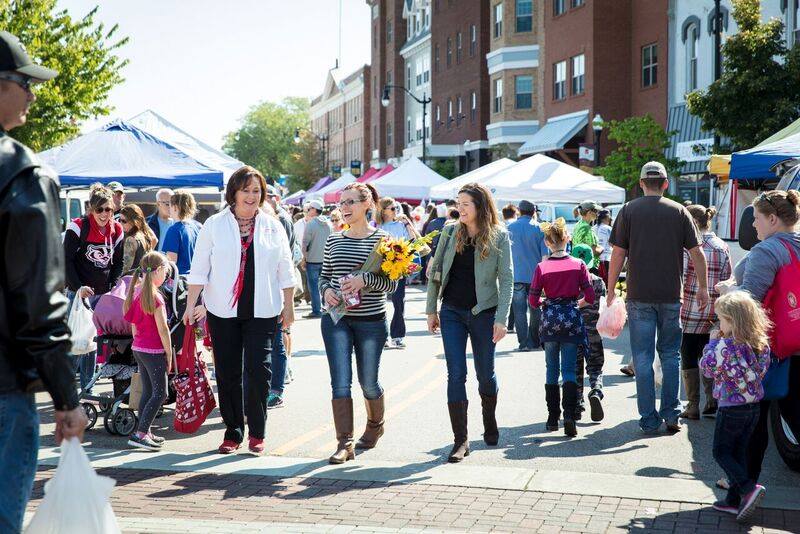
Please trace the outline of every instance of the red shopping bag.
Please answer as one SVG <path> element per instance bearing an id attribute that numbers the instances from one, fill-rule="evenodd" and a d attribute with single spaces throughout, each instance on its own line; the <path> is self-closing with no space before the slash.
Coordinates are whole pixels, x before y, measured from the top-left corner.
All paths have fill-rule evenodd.
<path id="1" fill-rule="evenodd" d="M 174 428 L 177 432 L 190 434 L 197 431 L 210 413 L 217 406 L 208 377 L 205 363 L 197 354 L 195 330 L 187 327 L 181 353 L 177 359 L 177 374 L 173 380 L 176 393 L 176 406 L 174 418 Z"/>

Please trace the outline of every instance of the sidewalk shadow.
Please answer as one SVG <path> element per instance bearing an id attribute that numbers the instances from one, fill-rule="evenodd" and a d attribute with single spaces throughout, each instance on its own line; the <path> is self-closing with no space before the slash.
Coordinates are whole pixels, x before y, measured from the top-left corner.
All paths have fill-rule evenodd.
<path id="1" fill-rule="evenodd" d="M 617 525 L 631 532 L 675 531 L 720 532 L 749 532 L 752 528 L 788 532 L 797 528 L 797 524 L 791 525 L 785 520 L 782 512 L 778 510 L 758 509 L 753 516 L 747 523 L 741 524 L 737 522 L 734 515 L 716 511 L 710 505 L 702 507 L 698 504 L 696 509 L 675 511 L 663 513 L 642 514 L 629 520 L 628 525 Z"/>

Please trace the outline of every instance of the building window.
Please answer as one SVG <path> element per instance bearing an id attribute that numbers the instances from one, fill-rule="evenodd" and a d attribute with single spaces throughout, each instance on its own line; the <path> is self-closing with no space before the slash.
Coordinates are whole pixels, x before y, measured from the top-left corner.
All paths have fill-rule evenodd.
<path id="1" fill-rule="evenodd" d="M 462 36 L 461 32 L 457 32 L 456 35 L 456 61 L 460 64 L 462 56 Z"/>
<path id="2" fill-rule="evenodd" d="M 406 87 L 411 87 L 412 75 L 412 70 L 411 65 L 407 65 L 406 73 L 407 75 L 406 83 Z"/>
<path id="3" fill-rule="evenodd" d="M 498 38 L 502 36 L 503 10 L 503 3 L 494 6 L 494 37 Z"/>
<path id="4" fill-rule="evenodd" d="M 437 103 L 435 110 L 435 116 L 436 126 L 438 130 L 438 127 L 441 122 L 441 110 L 439 105 Z"/>
<path id="5" fill-rule="evenodd" d="M 448 99 L 447 103 L 448 107 L 448 113 L 447 128 L 449 129 L 451 128 L 451 124 L 453 120 L 453 104 L 452 100 Z"/>
<path id="6" fill-rule="evenodd" d="M 446 64 L 448 68 L 451 66 L 452 62 L 452 40 L 449 36 L 447 39 L 446 52 Z"/>
<path id="7" fill-rule="evenodd" d="M 533 76 L 515 76 L 515 101 L 516 109 L 532 109 Z"/>
<path id="8" fill-rule="evenodd" d="M 411 117 L 407 117 L 407 144 L 410 144 L 412 141 L 412 124 Z"/>
<path id="9" fill-rule="evenodd" d="M 571 87 L 573 95 L 579 95 L 584 93 L 585 89 L 585 56 L 582 54 L 577 56 L 572 57 L 571 61 L 572 65 L 572 74 Z"/>
<path id="10" fill-rule="evenodd" d="M 558 16 L 562 14 L 566 11 L 566 0 L 553 0 L 553 12 L 554 16 Z"/>
<path id="11" fill-rule="evenodd" d="M 372 18 L 373 20 L 378 18 L 379 16 L 379 6 L 376 2 L 376 4 L 372 6 Z"/>
<path id="12" fill-rule="evenodd" d="M 418 115 L 416 118 L 416 140 L 419 141 L 421 140 L 423 136 L 422 117 Z"/>
<path id="13" fill-rule="evenodd" d="M 386 76 L 386 83 L 387 85 L 391 85 L 393 82 L 392 75 L 392 71 L 387 71 Z"/>
<path id="14" fill-rule="evenodd" d="M 423 59 L 423 83 L 428 83 L 430 80 L 430 60 L 429 56 L 426 55 Z"/>
<path id="15" fill-rule="evenodd" d="M 657 44 L 651 44 L 642 48 L 642 87 L 649 87 L 654 86 L 657 82 Z"/>
<path id="16" fill-rule="evenodd" d="M 686 80 L 686 91 L 689 92 L 697 89 L 697 45 L 699 37 L 699 30 L 697 25 L 694 24 L 688 28 L 686 46 L 687 73 Z"/>
<path id="17" fill-rule="evenodd" d="M 423 10 L 424 16 L 424 25 L 425 29 L 430 28 L 430 10 L 426 8 L 426 9 Z"/>
<path id="18" fill-rule="evenodd" d="M 520 33 L 523 32 L 528 32 L 532 31 L 533 9 L 532 0 L 516 0 L 516 32 Z"/>
<path id="19" fill-rule="evenodd" d="M 440 49 L 438 44 L 436 44 L 434 48 L 434 64 L 435 72 L 439 73 L 440 69 Z"/>
<path id="20" fill-rule="evenodd" d="M 554 88 L 554 100 L 561 100 L 566 98 L 566 77 L 567 65 L 566 60 L 553 64 Z"/>
<path id="21" fill-rule="evenodd" d="M 391 123 L 387 123 L 386 136 L 386 140 L 387 148 L 391 148 L 393 144 L 393 138 L 392 125 Z"/>
<path id="22" fill-rule="evenodd" d="M 463 112 L 462 100 L 461 96 L 457 96 L 457 117 L 459 117 L 460 118 Z"/>
<path id="23" fill-rule="evenodd" d="M 474 90 L 471 94 L 471 121 L 474 123 L 476 119 L 477 113 L 477 96 L 475 91 Z"/>
<path id="24" fill-rule="evenodd" d="M 387 43 L 391 43 L 393 39 L 393 30 L 392 21 L 388 19 L 387 23 L 387 27 L 386 31 L 387 35 Z"/>
<path id="25" fill-rule="evenodd" d="M 503 84 L 502 78 L 494 80 L 494 108 L 493 106 L 494 113 L 500 113 L 502 110 Z"/>
<path id="26" fill-rule="evenodd" d="M 473 57 L 475 56 L 477 49 L 477 30 L 474 24 L 470 26 L 470 56 Z"/>
<path id="27" fill-rule="evenodd" d="M 571 0 L 571 7 L 574 8 L 581 6 L 585 3 L 585 0 Z"/>

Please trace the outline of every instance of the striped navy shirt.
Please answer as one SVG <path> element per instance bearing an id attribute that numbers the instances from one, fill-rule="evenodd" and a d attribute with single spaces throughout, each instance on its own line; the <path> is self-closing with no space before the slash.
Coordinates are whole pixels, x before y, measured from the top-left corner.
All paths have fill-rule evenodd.
<path id="1" fill-rule="evenodd" d="M 360 269 L 379 241 L 385 237 L 389 237 L 388 232 L 378 229 L 368 236 L 360 239 L 349 238 L 341 232 L 331 234 L 326 240 L 322 270 L 319 283 L 319 290 L 323 297 L 327 289 L 331 288 L 338 292 L 340 288 L 339 279 Z M 384 274 L 364 273 L 365 286 L 361 291 L 361 304 L 357 307 L 347 311 L 347 316 L 367 320 L 378 320 L 385 317 L 385 311 L 386 293 L 392 293 L 397 289 L 398 281 L 392 281 Z"/>

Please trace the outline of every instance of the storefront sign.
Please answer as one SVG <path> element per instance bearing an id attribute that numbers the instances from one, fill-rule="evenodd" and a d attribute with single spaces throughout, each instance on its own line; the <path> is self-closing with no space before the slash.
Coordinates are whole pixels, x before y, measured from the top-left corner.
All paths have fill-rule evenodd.
<path id="1" fill-rule="evenodd" d="M 714 138 L 708 138 L 691 141 L 679 142 L 676 146 L 676 157 L 682 161 L 687 163 L 708 160 L 713 153 L 713 148 Z"/>
<path id="2" fill-rule="evenodd" d="M 595 163 L 595 150 L 594 145 L 588 144 L 581 144 L 579 147 L 579 162 L 585 162 L 591 164 Z"/>

